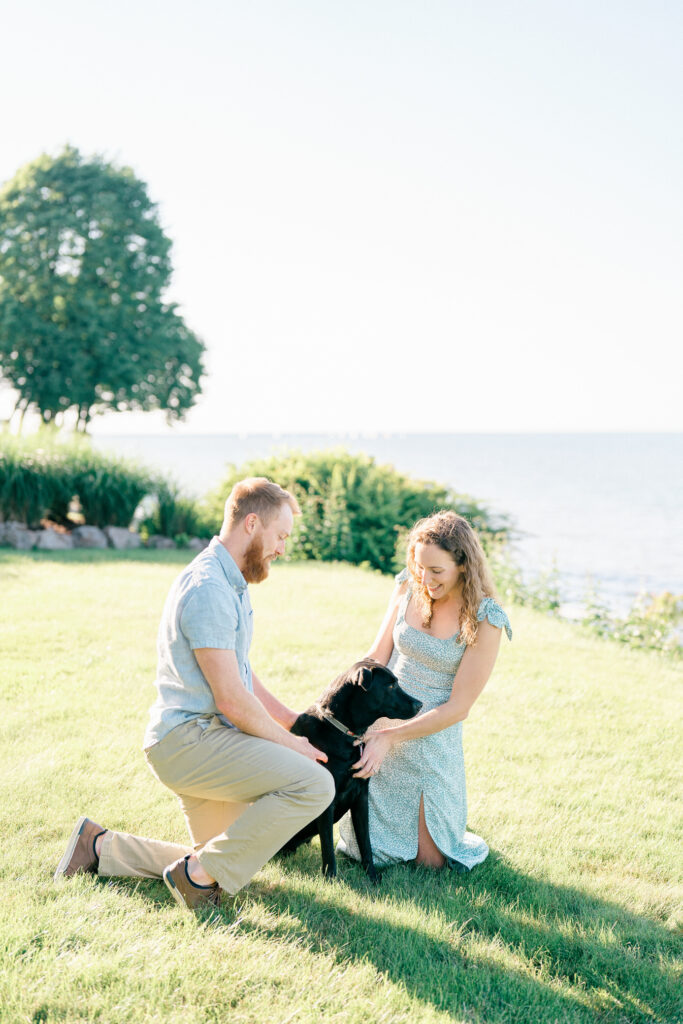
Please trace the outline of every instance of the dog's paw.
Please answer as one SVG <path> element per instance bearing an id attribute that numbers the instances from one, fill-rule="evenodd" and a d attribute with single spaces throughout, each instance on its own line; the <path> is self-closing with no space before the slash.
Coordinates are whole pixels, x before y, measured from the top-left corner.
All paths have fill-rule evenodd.
<path id="1" fill-rule="evenodd" d="M 371 883 L 376 886 L 380 884 L 381 880 L 381 874 L 377 870 L 373 864 L 365 865 L 365 870 L 368 878 Z"/>

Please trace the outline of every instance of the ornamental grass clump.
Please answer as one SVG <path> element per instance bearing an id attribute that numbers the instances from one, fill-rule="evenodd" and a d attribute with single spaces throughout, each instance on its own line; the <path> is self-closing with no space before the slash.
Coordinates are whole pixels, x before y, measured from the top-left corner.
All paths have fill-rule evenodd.
<path id="1" fill-rule="evenodd" d="M 153 481 L 148 472 L 126 460 L 113 458 L 96 452 L 91 449 L 84 449 L 75 456 L 72 468 L 74 490 L 85 522 L 102 528 L 109 525 L 128 528 L 140 503 L 153 487 Z"/>
<path id="2" fill-rule="evenodd" d="M 0 441 L 0 517 L 6 521 L 15 520 L 33 529 L 38 528 L 42 520 L 63 508 L 67 508 L 73 496 L 72 474 L 68 459 L 63 452 L 56 449 L 42 438 L 37 438 L 27 442 L 5 435 Z"/>
<path id="3" fill-rule="evenodd" d="M 3 435 L 0 439 L 0 519 L 18 521 L 31 528 L 38 528 L 45 519 L 67 526 L 83 521 L 98 527 L 113 526 L 128 527 L 142 498 L 157 488 L 155 480 L 148 471 L 132 462 L 95 452 L 88 439 L 72 437 L 65 441 L 48 429 L 29 439 Z"/>
<path id="4" fill-rule="evenodd" d="M 151 509 L 139 525 L 142 533 L 149 535 L 157 534 L 175 539 L 178 542 L 194 537 L 209 538 L 220 529 L 220 522 L 216 523 L 213 516 L 198 502 L 184 495 L 176 484 L 168 482 L 158 477 L 154 496 L 151 503 Z"/>

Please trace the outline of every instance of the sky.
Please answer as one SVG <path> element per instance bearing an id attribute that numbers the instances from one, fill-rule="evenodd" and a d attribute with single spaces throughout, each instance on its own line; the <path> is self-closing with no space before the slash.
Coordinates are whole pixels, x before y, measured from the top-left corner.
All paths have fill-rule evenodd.
<path id="1" fill-rule="evenodd" d="M 223 1 L 81 0 L 28 0 L 4 8 L 0 85 L 4 98 L 0 144 L 0 183 L 43 152 L 57 154 L 66 143 L 132 168 L 146 183 L 173 244 L 174 278 L 168 295 L 207 347 L 203 395 L 176 433 L 677 431 L 682 429 L 683 133 L 683 6 L 679 2 L 462 0 L 277 0 Z M 169 432 L 157 414 L 117 414 L 96 419 L 92 433 Z M 11 406 L 11 394 L 0 388 L 0 418 Z"/>

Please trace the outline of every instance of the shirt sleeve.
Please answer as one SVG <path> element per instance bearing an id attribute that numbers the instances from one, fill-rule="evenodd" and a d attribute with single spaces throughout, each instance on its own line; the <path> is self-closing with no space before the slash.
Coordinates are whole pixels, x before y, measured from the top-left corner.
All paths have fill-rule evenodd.
<path id="1" fill-rule="evenodd" d="M 512 640 L 512 632 L 509 620 L 506 613 L 498 603 L 492 598 L 486 597 L 481 602 L 478 610 L 477 617 L 478 621 L 482 621 L 486 618 L 494 626 L 498 628 L 505 629 L 509 640 Z"/>
<path id="2" fill-rule="evenodd" d="M 202 583 L 197 586 L 189 596 L 181 612 L 179 626 L 191 649 L 208 648 L 235 650 L 239 616 L 238 598 L 235 593 L 210 583 Z"/>

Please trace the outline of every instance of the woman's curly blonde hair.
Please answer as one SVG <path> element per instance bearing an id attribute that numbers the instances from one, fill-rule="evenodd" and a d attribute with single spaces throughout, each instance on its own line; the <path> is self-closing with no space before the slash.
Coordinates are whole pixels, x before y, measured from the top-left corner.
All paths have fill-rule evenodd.
<path id="1" fill-rule="evenodd" d="M 422 616 L 423 627 L 430 627 L 433 610 L 433 602 L 427 590 L 422 584 L 415 561 L 415 548 L 418 543 L 435 545 L 450 554 L 456 564 L 464 569 L 463 594 L 463 609 L 461 621 L 461 637 L 469 646 L 476 643 L 478 626 L 477 613 L 483 597 L 497 598 L 495 586 L 482 548 L 476 533 L 463 517 L 452 511 L 444 510 L 418 521 L 409 534 L 407 565 L 413 581 L 412 589 Z"/>

